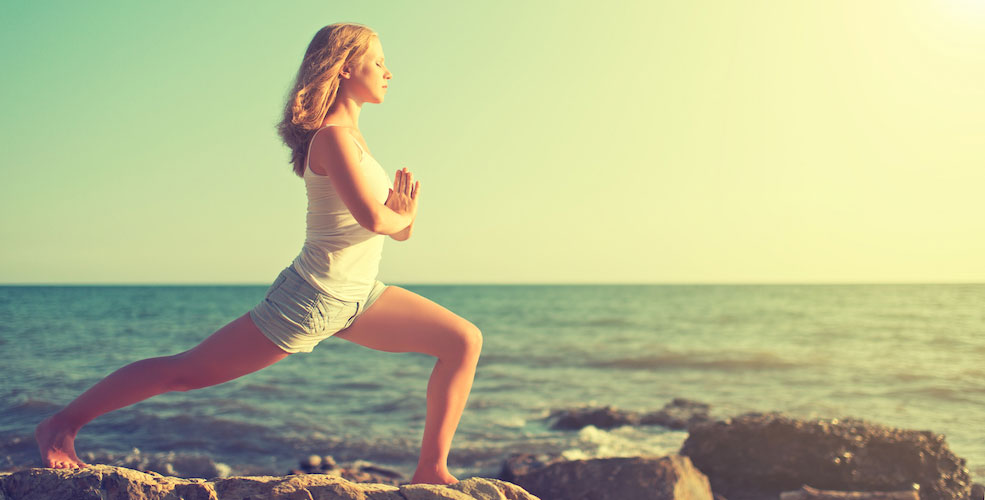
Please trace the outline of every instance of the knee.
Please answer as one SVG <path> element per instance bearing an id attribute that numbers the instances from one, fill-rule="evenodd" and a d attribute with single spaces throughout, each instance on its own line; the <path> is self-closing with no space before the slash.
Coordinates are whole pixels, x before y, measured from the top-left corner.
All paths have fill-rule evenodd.
<path id="1" fill-rule="evenodd" d="M 450 329 L 446 333 L 442 338 L 440 344 L 431 354 L 439 358 L 453 360 L 460 360 L 466 358 L 477 358 L 480 351 L 481 351 L 482 337 L 480 330 L 468 321 L 464 320 L 461 323 Z"/>
<path id="2" fill-rule="evenodd" d="M 483 339 L 480 329 L 470 322 L 466 322 L 468 323 L 464 326 L 460 335 L 460 345 L 463 352 L 467 355 L 473 355 L 477 357 L 481 351 Z"/>

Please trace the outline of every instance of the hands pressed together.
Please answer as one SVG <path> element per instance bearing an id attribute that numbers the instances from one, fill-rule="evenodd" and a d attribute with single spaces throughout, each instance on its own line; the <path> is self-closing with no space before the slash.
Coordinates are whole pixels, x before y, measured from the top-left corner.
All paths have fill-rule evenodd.
<path id="1" fill-rule="evenodd" d="M 384 204 L 389 208 L 395 212 L 409 216 L 412 222 L 416 216 L 418 199 L 420 191 L 420 182 L 413 182 L 413 175 L 406 167 L 397 171 L 394 180 L 394 187 L 389 190 L 388 197 Z"/>

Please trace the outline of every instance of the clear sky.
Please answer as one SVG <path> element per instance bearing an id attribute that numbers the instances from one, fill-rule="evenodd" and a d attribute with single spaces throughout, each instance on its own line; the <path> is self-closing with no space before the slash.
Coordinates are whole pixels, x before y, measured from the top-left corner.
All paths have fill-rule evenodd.
<path id="1" fill-rule="evenodd" d="M 378 31 L 392 75 L 385 103 L 364 105 L 359 128 L 390 177 L 405 165 L 422 184 L 418 218 L 410 241 L 386 241 L 379 278 L 389 284 L 458 283 L 812 283 L 985 282 L 985 2 L 979 0 L 782 2 L 778 1 L 662 1 L 332 2 L 323 0 L 280 2 L 0 2 L 2 181 L 0 185 L 0 283 L 269 283 L 297 254 L 304 240 L 304 182 L 294 176 L 275 128 L 306 45 L 322 25 L 356 21 Z"/>

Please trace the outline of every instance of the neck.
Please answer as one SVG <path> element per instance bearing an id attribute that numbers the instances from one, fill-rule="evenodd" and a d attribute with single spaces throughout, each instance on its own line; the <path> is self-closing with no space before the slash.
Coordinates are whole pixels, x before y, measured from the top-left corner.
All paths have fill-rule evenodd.
<path id="1" fill-rule="evenodd" d="M 335 124 L 352 127 L 358 130 L 358 122 L 362 103 L 350 97 L 345 92 L 341 92 L 337 95 L 336 100 L 330 108 L 322 124 Z"/>

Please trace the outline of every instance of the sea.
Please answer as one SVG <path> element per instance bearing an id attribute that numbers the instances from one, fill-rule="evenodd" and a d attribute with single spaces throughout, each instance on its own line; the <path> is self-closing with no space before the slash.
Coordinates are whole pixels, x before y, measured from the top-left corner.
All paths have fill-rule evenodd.
<path id="1" fill-rule="evenodd" d="M 802 419 L 853 417 L 888 426 L 940 433 L 956 456 L 964 458 L 975 482 L 985 481 L 985 284 L 637 285 L 422 285 L 390 283 L 424 296 L 474 323 L 483 333 L 484 344 L 467 406 L 452 444 L 448 469 L 459 479 L 475 476 L 496 477 L 510 453 L 561 453 L 569 459 L 677 453 L 688 433 L 656 426 L 588 427 L 576 431 L 551 429 L 552 411 L 590 406 L 653 412 L 678 397 L 710 404 L 712 418 L 726 418 L 748 412 L 781 412 Z M 126 464 L 140 458 L 174 476 L 285 475 L 309 455 L 330 455 L 339 463 L 369 463 L 399 471 L 409 480 L 417 461 L 425 417 L 427 381 L 436 359 L 425 354 L 380 352 L 334 337 L 321 342 L 313 352 L 292 355 L 274 365 L 223 384 L 186 392 L 168 392 L 100 416 L 81 429 L 76 441 L 78 454 L 92 463 Z M 259 303 L 269 284 L 217 286 L 0 286 L 0 471 L 42 466 L 33 433 L 34 426 L 110 373 L 133 361 L 183 352 Z"/>

